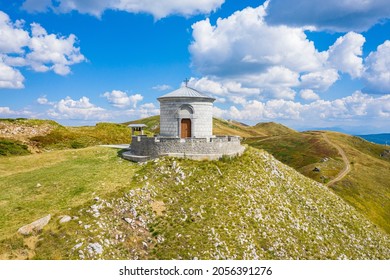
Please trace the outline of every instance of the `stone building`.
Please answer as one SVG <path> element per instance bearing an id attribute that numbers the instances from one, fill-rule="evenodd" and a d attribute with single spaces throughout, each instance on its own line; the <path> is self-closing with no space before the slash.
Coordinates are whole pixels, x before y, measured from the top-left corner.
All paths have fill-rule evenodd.
<path id="1" fill-rule="evenodd" d="M 197 138 L 212 137 L 212 109 L 215 99 L 207 96 L 192 88 L 184 86 L 172 92 L 158 98 L 160 105 L 160 136 L 164 137 Z"/>
<path id="2" fill-rule="evenodd" d="M 225 155 L 230 156 L 240 155 L 245 149 L 240 143 L 240 137 L 236 136 L 214 136 L 212 132 L 213 124 L 212 112 L 214 99 L 186 85 L 172 92 L 158 98 L 160 105 L 160 134 L 153 137 L 148 137 L 145 135 L 133 135 L 129 151 L 122 154 L 125 159 L 139 162 L 162 156 L 168 156 L 185 157 L 193 159 L 218 159 Z"/>

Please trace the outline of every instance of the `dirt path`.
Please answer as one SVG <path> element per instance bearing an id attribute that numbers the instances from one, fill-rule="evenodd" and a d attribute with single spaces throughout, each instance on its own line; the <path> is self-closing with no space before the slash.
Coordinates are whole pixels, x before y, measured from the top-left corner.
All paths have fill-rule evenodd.
<path id="1" fill-rule="evenodd" d="M 341 180 L 350 172 L 351 168 L 350 163 L 344 151 L 341 147 L 334 143 L 330 141 L 328 137 L 325 133 L 321 133 L 325 141 L 329 144 L 336 148 L 341 156 L 344 162 L 344 169 L 333 179 L 327 183 L 326 182 L 326 186 L 329 186 Z"/>

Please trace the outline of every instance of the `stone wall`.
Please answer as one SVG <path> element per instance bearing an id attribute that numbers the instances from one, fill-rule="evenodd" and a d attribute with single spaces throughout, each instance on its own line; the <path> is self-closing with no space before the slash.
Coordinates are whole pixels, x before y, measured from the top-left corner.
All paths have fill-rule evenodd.
<path id="1" fill-rule="evenodd" d="M 203 158 L 214 159 L 219 158 L 225 155 L 233 156 L 234 155 L 240 154 L 244 151 L 244 147 L 240 143 L 240 138 L 236 136 L 217 137 L 205 138 L 191 138 L 185 139 L 160 137 L 132 136 L 131 153 L 137 156 L 145 156 L 156 157 L 166 155 L 177 156 L 181 156 L 193 158 Z"/>
<path id="2" fill-rule="evenodd" d="M 191 133 L 192 137 L 202 138 L 203 137 L 212 137 L 212 102 L 208 99 L 196 98 L 198 99 L 190 98 L 177 98 L 173 100 L 169 99 L 160 101 L 160 135 L 164 137 L 180 137 L 180 123 L 182 118 L 191 118 Z M 179 109 L 183 106 L 187 106 L 193 109 L 193 114 L 188 114 L 187 110 L 182 116 Z"/>

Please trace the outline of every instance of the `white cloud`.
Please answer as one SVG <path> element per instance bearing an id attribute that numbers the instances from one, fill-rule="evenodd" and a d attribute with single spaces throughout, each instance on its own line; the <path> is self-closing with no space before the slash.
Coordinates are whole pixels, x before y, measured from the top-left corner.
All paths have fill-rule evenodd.
<path id="1" fill-rule="evenodd" d="M 48 98 L 47 100 L 46 96 L 42 96 L 37 99 L 38 104 L 43 105 L 45 105 L 49 103 Z"/>
<path id="2" fill-rule="evenodd" d="M 173 88 L 169 85 L 164 84 L 160 85 L 157 85 L 151 88 L 158 91 L 163 91 L 172 89 Z"/>
<path id="3" fill-rule="evenodd" d="M 9 107 L 0 107 L 0 116 L 6 116 L 16 113 L 9 108 Z"/>
<path id="4" fill-rule="evenodd" d="M 354 32 L 350 32 L 345 35 L 338 38 L 335 43 L 331 46 L 327 52 L 329 56 L 328 61 L 330 65 L 342 72 L 347 73 L 353 78 L 361 77 L 363 70 L 362 47 L 365 42 L 365 38 L 360 34 Z"/>
<path id="5" fill-rule="evenodd" d="M 373 91 L 377 93 L 390 93 L 390 41 L 388 40 L 382 44 L 378 46 L 376 51 L 369 54 L 365 61 L 366 69 L 364 76 L 365 81 L 367 85 L 367 91 Z"/>
<path id="6" fill-rule="evenodd" d="M 314 92 L 313 90 L 309 89 L 304 89 L 300 91 L 300 95 L 302 99 L 307 100 L 316 100 L 320 99 L 319 95 Z"/>
<path id="7" fill-rule="evenodd" d="M 136 109 L 137 102 L 143 100 L 143 96 L 139 94 L 131 95 L 130 96 L 125 92 L 118 90 L 112 90 L 114 91 L 104 93 L 103 96 L 107 98 L 107 99 L 113 106 L 121 108 L 131 106 Z"/>
<path id="8" fill-rule="evenodd" d="M 166 0 L 162 1 L 148 0 L 138 1 L 140 0 L 102 0 L 98 1 L 92 0 L 60 0 L 56 1 L 44 0 L 44 3 L 40 0 L 26 0 L 23 5 L 23 8 L 30 12 L 45 11 L 50 8 L 58 12 L 66 13 L 73 11 L 77 11 L 81 13 L 85 13 L 100 17 L 105 10 L 118 10 L 133 13 L 147 13 L 151 14 L 158 19 L 174 14 L 186 16 L 190 16 L 198 14 L 207 14 L 219 8 L 224 2 L 224 0 Z"/>
<path id="9" fill-rule="evenodd" d="M 203 77 L 199 79 L 191 77 L 188 83 L 188 86 L 195 88 L 200 91 L 203 92 L 215 95 L 237 94 L 252 95 L 260 94 L 260 90 L 257 88 L 251 88 L 243 87 L 241 83 L 227 79 L 226 81 L 222 80 L 223 81 L 217 81 L 212 78 L 207 77 Z"/>
<path id="10" fill-rule="evenodd" d="M 70 73 L 70 67 L 68 66 L 84 61 L 85 57 L 80 53 L 80 49 L 74 46 L 76 42 L 76 37 L 72 34 L 67 37 L 59 37 L 53 34 L 47 34 L 46 30 L 38 24 L 34 23 L 31 26 L 33 35 L 30 41 L 29 48 L 31 52 L 27 54 L 26 58 L 33 69 L 39 72 L 45 72 L 52 69 L 57 74 L 62 75 L 66 75 Z"/>
<path id="11" fill-rule="evenodd" d="M 337 125 L 341 125 L 346 128 L 353 126 L 360 127 L 370 125 L 376 126 L 377 131 L 388 131 L 390 119 L 390 94 L 378 97 L 375 97 L 358 91 L 349 96 L 330 101 L 321 100 L 317 100 L 307 104 L 285 100 L 270 100 L 266 102 L 262 102 L 255 100 L 251 100 L 239 107 L 233 106 L 226 110 L 221 109 L 217 110 L 218 115 L 246 122 L 257 121 L 255 122 L 266 121 L 277 121 L 281 122 L 292 121 L 302 127 L 327 127 Z"/>
<path id="12" fill-rule="evenodd" d="M 280 24 L 292 26 L 313 26 L 318 29 L 323 29 L 337 31 L 363 31 L 367 30 L 372 26 L 380 22 L 384 19 L 389 19 L 390 15 L 390 6 L 388 0 L 377 0 L 373 1 L 361 0 L 297 0 L 293 1 L 289 0 L 271 0 L 268 7 L 266 21 L 272 24 Z"/>
<path id="13" fill-rule="evenodd" d="M 23 28 L 24 22 L 19 20 L 12 22 L 7 14 L 0 11 L 0 67 L 2 71 L 0 73 L 0 88 L 22 88 L 24 79 L 17 67 L 29 67 L 35 71 L 40 72 L 53 71 L 57 74 L 61 75 L 65 75 L 69 74 L 71 65 L 85 61 L 85 57 L 81 53 L 79 48 L 75 46 L 77 42 L 76 36 L 72 34 L 67 37 L 50 34 L 41 26 L 36 23 L 31 23 L 31 34 Z"/>
<path id="14" fill-rule="evenodd" d="M 249 76 L 252 81 L 252 83 L 258 86 L 269 87 L 277 86 L 278 87 L 291 87 L 299 85 L 299 74 L 283 66 L 273 66 L 269 68 L 264 72 L 257 76 Z"/>
<path id="15" fill-rule="evenodd" d="M 0 107 L 0 118 L 16 118 L 20 117 L 37 118 L 38 114 L 32 112 L 26 109 L 14 110 L 9 107 Z"/>
<path id="16" fill-rule="evenodd" d="M 1 11 L 0 12 L 0 53 L 16 53 L 20 54 L 24 53 L 23 47 L 24 47 L 28 44 L 30 37 L 27 31 L 20 28 L 18 23 L 12 23 L 8 15 Z"/>
<path id="17" fill-rule="evenodd" d="M 218 19 L 215 26 L 211 25 L 209 19 L 197 22 L 192 26 L 194 40 L 190 46 L 193 66 L 205 75 L 232 76 L 230 77 L 242 76 L 246 74 L 262 73 L 272 66 L 277 66 L 285 68 L 295 72 L 310 71 L 317 69 L 323 64 L 323 55 L 317 52 L 313 43 L 307 39 L 303 29 L 280 26 L 275 27 L 267 25 L 263 19 L 265 12 L 264 6 L 260 6 L 256 8 L 248 8 L 237 12 L 225 19 Z"/>
<path id="18" fill-rule="evenodd" d="M 19 89 L 24 87 L 23 83 L 24 79 L 24 78 L 21 73 L 17 70 L 3 63 L 0 57 L 0 88 L 4 88 Z"/>
<path id="19" fill-rule="evenodd" d="M 146 103 L 139 106 L 138 114 L 139 114 L 141 118 L 143 118 L 151 116 L 160 114 L 160 109 L 156 107 L 153 103 Z"/>
<path id="20" fill-rule="evenodd" d="M 84 96 L 78 100 L 74 100 L 68 96 L 64 99 L 62 99 L 58 102 L 54 103 L 53 108 L 48 111 L 48 115 L 56 119 L 60 119 L 93 120 L 105 120 L 110 118 L 109 113 L 104 109 L 95 105 L 90 102 L 89 98 Z"/>
<path id="21" fill-rule="evenodd" d="M 231 94 L 232 90 L 227 88 L 227 83 L 235 83 L 241 89 L 236 93 L 242 95 L 249 94 L 242 89 L 250 89 L 251 94 L 256 94 L 266 98 L 272 98 L 293 100 L 297 89 L 310 89 L 318 92 L 325 91 L 339 79 L 339 71 L 348 73 L 353 77 L 360 77 L 363 70 L 362 57 L 362 49 L 365 39 L 362 35 L 351 32 L 339 38 L 328 51 L 319 52 L 315 47 L 312 41 L 307 40 L 304 28 L 293 28 L 285 26 L 269 26 L 264 20 L 267 3 L 256 8 L 247 8 L 224 19 L 218 19 L 215 25 L 212 25 L 208 19 L 197 22 L 193 26 L 193 41 L 189 48 L 192 58 L 192 66 L 204 76 L 192 83 L 199 90 L 219 95 Z"/>
<path id="22" fill-rule="evenodd" d="M 339 79 L 339 76 L 337 70 L 333 69 L 324 69 L 324 70 L 313 72 L 306 74 L 301 75 L 300 79 L 301 81 L 301 87 L 315 89 L 321 91 L 325 91 Z"/>
<path id="23" fill-rule="evenodd" d="M 282 87 L 284 86 L 278 87 L 279 86 L 275 86 L 267 89 L 263 92 L 264 97 L 268 98 L 269 99 L 279 99 L 290 100 L 294 100 L 296 94 L 295 90 L 292 89 L 288 87 Z"/>

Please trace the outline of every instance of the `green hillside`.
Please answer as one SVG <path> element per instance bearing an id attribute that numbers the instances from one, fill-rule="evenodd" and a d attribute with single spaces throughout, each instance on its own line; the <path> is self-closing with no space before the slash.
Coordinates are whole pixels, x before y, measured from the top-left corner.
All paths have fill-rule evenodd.
<path id="1" fill-rule="evenodd" d="M 111 123 L 99 123 L 94 126 L 72 127 L 66 127 L 50 120 L 5 119 L 0 119 L 0 155 L 16 155 L 40 152 L 47 150 L 52 150 L 72 148 L 81 148 L 103 144 L 115 144 L 130 143 L 130 138 L 131 130 L 127 127 L 123 125 Z M 25 152 L 20 151 L 25 149 Z"/>
<path id="2" fill-rule="evenodd" d="M 322 134 L 326 134 L 330 140 L 341 147 L 345 152 L 351 166 L 351 171 L 341 180 L 329 187 L 346 201 L 355 207 L 370 219 L 390 233 L 390 159 L 384 155 L 386 150 L 386 146 L 371 143 L 360 138 L 340 133 L 330 132 L 308 131 L 310 132 L 295 133 L 266 138 L 248 138 L 243 142 L 260 149 L 264 149 L 273 155 L 279 160 L 297 170 L 306 176 L 311 178 L 319 182 L 326 183 L 335 177 L 344 168 L 344 164 L 340 155 L 334 147 L 325 141 Z M 314 171 L 316 167 L 320 171 Z"/>
<path id="3" fill-rule="evenodd" d="M 89 148 L 85 149 L 58 151 L 63 157 L 49 153 L 27 157 L 39 157 L 41 164 L 29 170 L 19 168 L 27 163 L 18 159 L 16 166 L 10 161 L 2 178 L 0 208 L 3 213 L 12 213 L 12 217 L 2 214 L 2 240 L 0 244 L 0 257 L 5 258 L 63 259 L 323 259 L 390 259 L 390 236 L 373 224 L 326 187 L 307 178 L 276 160 L 266 152 L 250 148 L 241 157 L 216 161 L 193 161 L 184 159 L 164 158 L 140 165 L 117 159 L 115 151 L 105 148 Z M 26 237 L 15 234 L 16 228 L 49 213 L 54 217 L 42 232 Z M 70 222 L 62 224 L 58 222 L 62 214 L 74 217 Z M 83 176 L 75 176 L 83 168 Z"/>

